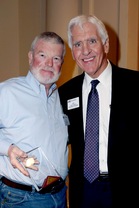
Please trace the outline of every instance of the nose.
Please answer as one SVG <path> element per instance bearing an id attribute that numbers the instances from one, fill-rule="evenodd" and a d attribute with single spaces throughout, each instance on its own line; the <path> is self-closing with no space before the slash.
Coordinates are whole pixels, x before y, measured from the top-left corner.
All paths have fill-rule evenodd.
<path id="1" fill-rule="evenodd" d="M 53 64 L 53 59 L 49 57 L 49 58 L 46 59 L 46 65 L 51 67 Z"/>
<path id="2" fill-rule="evenodd" d="M 91 49 L 87 41 L 85 42 L 84 43 L 82 49 L 82 51 L 83 55 L 87 55 L 90 54 L 91 50 Z"/>

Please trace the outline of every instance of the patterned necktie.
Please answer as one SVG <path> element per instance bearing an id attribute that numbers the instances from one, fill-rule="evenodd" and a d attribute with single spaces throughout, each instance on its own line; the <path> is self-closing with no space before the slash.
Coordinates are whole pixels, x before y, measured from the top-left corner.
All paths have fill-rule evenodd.
<path id="1" fill-rule="evenodd" d="M 99 82 L 98 80 L 93 80 L 92 82 L 91 80 L 92 87 L 88 97 L 88 101 L 87 112 L 86 122 L 85 141 L 84 164 L 84 176 L 91 184 L 99 175 L 99 100 L 98 93 L 96 87 Z"/>

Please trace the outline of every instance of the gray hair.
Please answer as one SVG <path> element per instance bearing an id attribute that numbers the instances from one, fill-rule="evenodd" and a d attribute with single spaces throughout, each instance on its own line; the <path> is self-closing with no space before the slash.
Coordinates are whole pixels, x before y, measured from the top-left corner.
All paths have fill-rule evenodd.
<path id="1" fill-rule="evenodd" d="M 71 49 L 72 47 L 72 28 L 77 25 L 81 27 L 79 28 L 83 28 L 83 24 L 87 22 L 89 22 L 95 25 L 99 34 L 103 44 L 104 44 L 109 37 L 108 38 L 108 33 L 105 26 L 102 21 L 97 18 L 97 17 L 93 15 L 94 16 L 90 15 L 86 16 L 87 15 L 80 15 L 78 16 L 77 16 L 71 19 L 68 25 L 68 44 Z"/>
<path id="2" fill-rule="evenodd" d="M 49 41 L 47 42 L 52 41 L 57 44 L 61 44 L 63 47 L 63 54 L 62 58 L 64 58 L 66 51 L 66 47 L 64 41 L 59 35 L 54 32 L 44 32 L 35 37 L 31 45 L 30 51 L 31 50 L 33 52 L 38 41 L 40 40 Z"/>

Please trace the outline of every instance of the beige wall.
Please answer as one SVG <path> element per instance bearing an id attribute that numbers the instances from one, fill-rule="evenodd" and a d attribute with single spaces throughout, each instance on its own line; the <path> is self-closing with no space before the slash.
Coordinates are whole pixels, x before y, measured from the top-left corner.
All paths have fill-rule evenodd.
<path id="1" fill-rule="evenodd" d="M 31 43 L 34 37 L 45 30 L 46 30 L 46 0 L 18 0 L 18 6 L 19 22 L 18 26 L 19 44 L 19 73 L 20 75 L 24 75 L 27 73 L 28 69 L 28 59 L 27 55 L 28 51 L 30 48 Z M 9 1 L 13 1 L 15 0 L 11 0 Z"/>
<path id="2" fill-rule="evenodd" d="M 139 51 L 138 47 L 139 41 L 139 1 L 137 0 L 121 0 L 123 1 L 118 0 L 120 1 L 119 8 L 119 35 L 118 33 L 120 40 L 120 46 L 121 57 L 119 61 L 119 65 L 130 68 L 135 70 L 139 70 Z"/>
<path id="3" fill-rule="evenodd" d="M 8 77 L 18 75 L 19 67 L 19 52 L 18 54 L 19 44 L 18 25 L 19 25 L 18 18 L 18 0 L 11 1 L 7 0 L 1 0 L 0 3 L 0 80 L 2 80 Z"/>
<path id="4" fill-rule="evenodd" d="M 127 58 L 126 62 L 128 67 L 134 69 L 138 69 L 139 71 L 139 63 L 138 65 L 139 57 L 139 52 L 138 48 L 139 40 L 139 0 L 131 0 L 129 1 L 128 10 L 128 23 L 127 42 L 127 48 L 130 50 L 127 50 Z"/>
<path id="5" fill-rule="evenodd" d="M 0 72 L 0 81 L 4 80 L 13 76 L 26 75 L 28 68 L 28 59 L 27 54 L 32 40 L 37 34 L 46 30 L 52 30 L 60 34 L 64 39 L 67 44 L 67 25 L 69 20 L 73 17 L 79 14 L 94 14 L 104 21 L 107 27 L 110 37 L 110 49 L 109 58 L 116 64 L 123 67 L 127 67 L 135 70 L 139 70 L 139 0 L 66 0 L 0 0 Z M 67 45 L 67 51 L 60 79 L 58 82 L 59 85 L 81 72 L 75 64 L 72 58 L 70 50 Z"/>
<path id="6" fill-rule="evenodd" d="M 30 47 L 31 42 L 34 37 L 35 36 L 46 29 L 46 0 L 0 0 L 0 81 L 7 79 L 14 76 L 25 75 L 28 70 L 28 61 L 27 54 Z"/>

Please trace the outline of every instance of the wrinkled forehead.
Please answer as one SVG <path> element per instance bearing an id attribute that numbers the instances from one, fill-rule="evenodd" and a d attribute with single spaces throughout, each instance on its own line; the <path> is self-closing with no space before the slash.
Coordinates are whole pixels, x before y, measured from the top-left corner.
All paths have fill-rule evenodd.
<path id="1" fill-rule="evenodd" d="M 72 28 L 72 40 L 76 39 L 80 39 L 80 38 L 85 40 L 95 37 L 99 37 L 99 35 L 96 25 L 93 24 L 89 22 L 85 23 L 80 26 L 81 25 L 74 25 Z"/>

